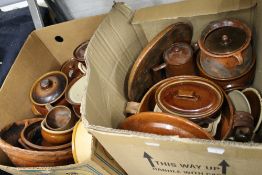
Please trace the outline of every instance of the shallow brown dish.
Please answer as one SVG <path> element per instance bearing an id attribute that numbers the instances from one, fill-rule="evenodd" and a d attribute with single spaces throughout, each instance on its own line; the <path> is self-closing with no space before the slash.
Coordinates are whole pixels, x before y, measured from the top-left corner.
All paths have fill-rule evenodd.
<path id="1" fill-rule="evenodd" d="M 120 129 L 149 133 L 163 135 L 169 135 L 178 136 L 182 138 L 191 138 L 210 139 L 212 140 L 213 138 L 209 133 L 196 124 L 188 120 L 181 117 L 168 114 L 164 113 L 148 112 L 144 112 L 129 117 L 124 120 L 119 126 Z"/>
<path id="2" fill-rule="evenodd" d="M 231 135 L 233 125 L 233 121 L 234 109 L 233 105 L 230 99 L 226 93 L 224 92 L 223 91 L 224 97 L 224 101 L 221 108 L 222 114 L 220 123 L 218 125 L 216 134 L 214 137 L 215 139 L 220 140 L 224 140 L 230 137 Z M 172 80 L 176 78 L 177 77 L 172 77 L 163 80 L 151 87 L 144 96 L 143 99 L 142 99 L 139 107 L 137 113 L 152 111 L 154 111 L 155 106 L 156 104 L 155 97 L 155 93 L 158 87 L 162 85 L 162 84 Z"/>
<path id="3" fill-rule="evenodd" d="M 26 122 L 30 123 L 38 120 L 40 119 L 25 119 L 27 120 L 18 121 L 14 123 L 12 123 L 6 126 L 0 130 L 0 148 L 4 151 L 15 166 L 22 167 L 43 167 L 58 166 L 67 165 L 73 163 L 73 159 L 72 152 L 71 148 L 65 150 L 59 151 L 37 151 L 22 149 L 19 143 L 18 142 L 21 132 L 24 127 Z"/>
<path id="4" fill-rule="evenodd" d="M 72 142 L 61 145 L 55 146 L 57 145 L 53 145 L 47 142 L 42 138 L 41 131 L 41 123 L 43 119 L 40 120 L 35 122 L 28 125 L 22 130 L 21 135 L 21 139 L 22 143 L 20 142 L 21 144 L 25 144 L 29 149 L 43 151 L 48 151 L 63 150 L 67 149 L 71 147 L 71 143 Z"/>
<path id="5" fill-rule="evenodd" d="M 148 89 L 161 79 L 161 77 L 156 76 L 152 74 L 152 68 L 163 63 L 163 55 L 164 51 L 170 47 L 173 43 L 178 42 L 184 42 L 190 44 L 192 37 L 192 25 L 187 23 L 180 22 L 172 25 L 168 27 L 161 32 L 154 38 L 147 45 L 142 51 L 133 65 L 129 75 L 127 75 L 128 79 L 128 87 L 127 85 L 128 92 L 127 96 L 128 96 L 129 101 L 136 101 L 136 102 L 140 101 Z"/>

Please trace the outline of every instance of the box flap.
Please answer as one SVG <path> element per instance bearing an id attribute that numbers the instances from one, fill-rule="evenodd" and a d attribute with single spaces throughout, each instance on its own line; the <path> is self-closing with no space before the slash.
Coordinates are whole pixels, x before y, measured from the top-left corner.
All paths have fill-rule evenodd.
<path id="1" fill-rule="evenodd" d="M 84 42 L 91 37 L 105 16 L 106 15 L 101 15 L 97 16 L 87 17 L 86 18 L 74 20 L 58 24 L 59 25 L 54 25 L 43 28 L 34 32 L 37 37 L 42 41 L 47 48 L 53 55 L 61 64 L 65 62 L 67 60 L 73 57 L 73 52 L 76 47 L 80 44 Z M 69 41 L 71 42 L 66 42 Z"/>
<path id="2" fill-rule="evenodd" d="M 247 9 L 252 7 L 256 4 L 257 0 L 203 0 L 199 1 L 193 0 L 185 0 L 180 2 L 169 4 L 165 4 L 152 7 L 143 8 L 136 11 L 134 15 L 134 17 L 132 21 L 133 24 L 138 24 L 153 21 L 164 19 L 175 19 L 181 17 L 190 17 L 204 15 L 215 14 L 223 12 L 234 11 L 243 9 Z"/>
<path id="3" fill-rule="evenodd" d="M 216 174 L 228 174 L 247 175 L 245 174 L 259 175 L 260 160 L 262 155 L 262 146 L 258 144 L 254 145 L 248 144 L 239 144 L 235 142 L 224 142 L 216 141 L 212 142 L 205 140 L 196 139 L 196 140 L 183 139 L 165 136 L 159 137 L 160 136 L 154 137 L 152 134 L 151 137 L 136 134 L 136 136 L 119 134 L 107 132 L 102 132 L 91 128 L 90 131 L 113 157 L 126 171 L 129 175 L 146 174 L 150 175 L 167 174 L 203 174 L 207 175 Z M 248 163 L 252 157 L 252 164 Z M 228 166 L 224 167 L 226 163 Z"/>
<path id="4" fill-rule="evenodd" d="M 136 58 L 147 42 L 147 41 L 140 27 L 139 26 L 133 27 L 130 23 L 133 13 L 129 8 L 122 3 L 116 3 L 108 16 L 103 21 L 98 28 L 91 39 L 87 48 L 86 54 L 86 58 L 90 65 L 90 82 L 87 89 L 85 108 L 83 114 L 90 124 L 94 124 L 112 127 L 116 127 L 117 121 L 124 119 L 123 109 L 124 109 L 126 101 L 125 96 L 125 89 L 124 91 L 126 74 Z"/>

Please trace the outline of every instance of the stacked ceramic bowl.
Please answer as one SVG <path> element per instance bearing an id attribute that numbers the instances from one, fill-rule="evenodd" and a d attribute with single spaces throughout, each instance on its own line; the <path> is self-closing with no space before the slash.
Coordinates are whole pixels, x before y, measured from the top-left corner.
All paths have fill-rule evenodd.
<path id="1" fill-rule="evenodd" d="M 30 97 L 32 104 L 32 112 L 38 118 L 34 118 L 15 122 L 3 128 L 0 132 L 0 146 L 10 159 L 16 166 L 51 166 L 66 165 L 74 162 L 72 151 L 72 135 L 75 125 L 81 116 L 80 111 L 80 107 L 82 96 L 84 92 L 86 76 L 86 65 L 84 59 L 84 53 L 88 43 L 87 41 L 78 46 L 73 53 L 74 57 L 64 63 L 59 71 L 53 71 L 46 73 L 38 78 L 33 84 L 30 91 Z"/>

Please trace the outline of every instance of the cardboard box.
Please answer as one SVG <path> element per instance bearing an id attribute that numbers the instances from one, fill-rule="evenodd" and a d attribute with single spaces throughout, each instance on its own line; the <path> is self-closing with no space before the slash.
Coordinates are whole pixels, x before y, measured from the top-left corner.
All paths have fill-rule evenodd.
<path id="1" fill-rule="evenodd" d="M 125 91 L 125 76 L 144 46 L 159 32 L 169 25 L 179 21 L 189 21 L 193 24 L 194 30 L 193 42 L 199 38 L 201 32 L 208 23 L 216 19 L 231 18 L 237 18 L 247 23 L 253 29 L 254 51 L 257 55 L 257 67 L 255 80 L 253 86 L 257 88 L 262 92 L 262 84 L 259 82 L 262 75 L 262 56 L 260 52 L 262 45 L 262 30 L 261 25 L 262 1 L 247 0 L 188 0 L 181 2 L 137 10 L 135 13 L 122 4 L 118 4 L 114 5 L 113 9 L 100 25 L 91 40 L 86 53 L 91 68 L 89 85 L 87 91 L 83 104 L 85 108 L 83 112 L 85 126 L 124 169 L 129 175 L 178 174 L 219 175 L 223 174 L 238 175 L 246 175 L 248 174 L 257 175 L 261 174 L 262 168 L 261 164 L 262 154 L 262 148 L 261 144 L 248 143 L 241 143 L 225 141 L 213 141 L 193 139 L 184 139 L 168 136 L 161 136 L 114 129 L 125 117 L 123 112 L 126 104 Z"/>
<path id="2" fill-rule="evenodd" d="M 35 80 L 43 74 L 49 71 L 58 70 L 63 62 L 73 57 L 73 52 L 76 47 L 83 42 L 89 40 L 104 17 L 104 15 L 99 16 L 90 17 L 72 21 L 44 28 L 31 33 L 20 52 L 5 81 L 0 91 L 0 115 L 1 117 L 0 128 L 17 120 L 33 117 L 31 110 L 31 103 L 29 97 L 30 88 Z M 65 166 L 53 167 L 13 167 L 10 163 L 5 155 L 1 150 L 0 154 L 0 169 L 8 172 L 12 174 L 57 174 L 92 174 L 99 175 L 114 174 L 125 174 L 108 154 L 105 154 L 105 150 L 97 141 L 90 139 L 88 145 L 86 145 L 86 150 L 90 152 L 90 154 L 86 162 L 79 164 L 74 164 Z"/>

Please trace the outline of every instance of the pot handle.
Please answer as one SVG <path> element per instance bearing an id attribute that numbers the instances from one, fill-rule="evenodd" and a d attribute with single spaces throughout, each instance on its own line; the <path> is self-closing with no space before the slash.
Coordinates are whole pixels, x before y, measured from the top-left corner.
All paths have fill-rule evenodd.
<path id="1" fill-rule="evenodd" d="M 127 114 L 136 114 L 140 105 L 141 104 L 136 102 L 130 101 L 132 102 L 127 102 L 126 106 L 125 111 Z"/>
<path id="2" fill-rule="evenodd" d="M 244 59 L 241 52 L 238 52 L 233 55 L 238 61 L 238 65 L 239 65 L 243 64 L 244 60 Z"/>
<path id="3" fill-rule="evenodd" d="M 50 104 L 49 103 L 45 105 L 45 106 L 49 113 L 54 107 Z"/>
<path id="4" fill-rule="evenodd" d="M 199 99 L 199 95 L 198 97 L 194 91 L 187 90 L 183 90 L 181 89 L 177 91 L 176 91 L 173 97 L 173 98 L 178 99 L 184 99 L 188 100 L 197 101 Z"/>
<path id="5" fill-rule="evenodd" d="M 84 64 L 79 62 L 78 65 L 78 69 L 84 74 L 86 74 L 87 70 L 87 69 L 84 65 Z"/>
<path id="6" fill-rule="evenodd" d="M 157 66 L 152 68 L 153 71 L 155 72 L 160 71 L 160 70 L 165 68 L 167 65 L 166 63 L 163 63 Z"/>

